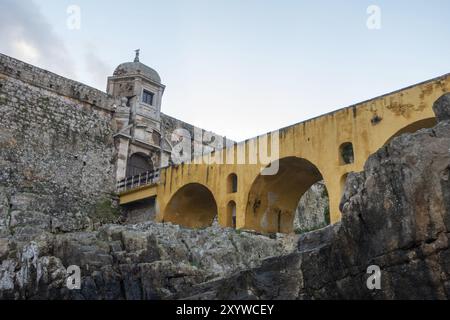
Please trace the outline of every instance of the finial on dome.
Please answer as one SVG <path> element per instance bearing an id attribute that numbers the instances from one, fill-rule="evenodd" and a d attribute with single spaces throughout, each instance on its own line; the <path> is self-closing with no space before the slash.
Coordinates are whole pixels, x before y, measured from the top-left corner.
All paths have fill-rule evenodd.
<path id="1" fill-rule="evenodd" d="M 135 62 L 139 62 L 140 49 L 136 49 L 138 50 L 135 50 L 136 55 L 134 61 Z"/>

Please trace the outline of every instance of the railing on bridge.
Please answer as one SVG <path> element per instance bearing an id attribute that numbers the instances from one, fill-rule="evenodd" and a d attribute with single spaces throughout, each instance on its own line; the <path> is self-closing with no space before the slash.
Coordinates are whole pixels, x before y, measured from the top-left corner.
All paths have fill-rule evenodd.
<path id="1" fill-rule="evenodd" d="M 160 170 L 155 170 L 157 171 L 150 171 L 134 176 L 125 178 L 125 179 L 118 181 L 117 186 L 118 193 L 122 193 L 127 191 L 148 185 L 155 184 L 158 180 L 159 182 L 160 174 Z"/>

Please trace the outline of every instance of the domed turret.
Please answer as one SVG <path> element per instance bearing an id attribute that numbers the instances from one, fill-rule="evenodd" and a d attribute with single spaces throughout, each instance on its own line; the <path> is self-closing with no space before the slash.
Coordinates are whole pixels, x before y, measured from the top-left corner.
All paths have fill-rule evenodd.
<path id="1" fill-rule="evenodd" d="M 147 78 L 157 83 L 161 83 L 161 79 L 158 73 L 153 69 L 147 66 L 139 61 L 139 50 L 136 50 L 136 56 L 134 62 L 128 62 L 120 64 L 115 70 L 113 74 L 115 76 L 128 76 L 139 75 Z"/>
<path id="2" fill-rule="evenodd" d="M 162 99 L 165 88 L 158 73 L 153 69 L 140 62 L 139 57 L 140 50 L 136 50 L 136 55 L 134 61 L 120 64 L 115 70 L 112 76 L 108 77 L 107 93 L 116 99 L 116 103 L 120 103 L 120 107 L 117 107 L 114 117 L 118 131 L 114 137 L 120 151 L 117 160 L 117 167 L 116 176 L 119 180 L 131 175 L 150 170 L 148 166 L 142 164 L 150 164 L 153 169 L 161 166 L 161 160 L 169 157 L 170 151 L 163 151 L 161 128 L 161 107 Z"/>

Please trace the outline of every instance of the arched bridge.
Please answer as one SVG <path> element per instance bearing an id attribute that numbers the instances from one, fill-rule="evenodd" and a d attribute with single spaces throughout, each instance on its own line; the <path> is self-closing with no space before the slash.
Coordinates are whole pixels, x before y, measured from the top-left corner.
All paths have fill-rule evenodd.
<path id="1" fill-rule="evenodd" d="M 292 232 L 294 212 L 302 195 L 316 182 L 323 180 L 328 191 L 331 223 L 339 221 L 341 216 L 339 206 L 347 173 L 361 171 L 368 157 L 384 145 L 394 137 L 406 132 L 413 132 L 419 129 L 434 126 L 435 120 L 432 106 L 439 97 L 450 91 L 450 74 L 431 80 L 303 122 L 284 128 L 275 133 L 269 133 L 269 141 L 276 135 L 279 142 L 279 148 L 277 156 L 279 170 L 276 175 L 264 175 L 260 172 L 268 165 L 259 160 L 252 162 L 251 150 L 256 148 L 260 153 L 263 137 L 257 137 L 204 157 L 208 160 L 221 158 L 227 164 L 203 163 L 196 164 L 188 163 L 162 169 L 157 173 L 158 179 L 154 177 L 146 177 L 147 183 L 137 183 L 120 193 L 120 200 L 123 205 L 151 197 L 156 197 L 157 220 L 171 222 L 193 228 L 198 228 L 211 225 L 216 215 L 221 226 L 250 229 L 262 232 Z M 245 154 L 245 164 L 240 164 L 242 159 Z"/>

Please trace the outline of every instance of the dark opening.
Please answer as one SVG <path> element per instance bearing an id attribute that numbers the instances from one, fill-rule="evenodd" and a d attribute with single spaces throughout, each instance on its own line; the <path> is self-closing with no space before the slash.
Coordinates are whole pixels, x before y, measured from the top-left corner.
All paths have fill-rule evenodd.
<path id="1" fill-rule="evenodd" d="M 143 154 L 135 153 L 129 159 L 127 165 L 127 176 L 129 177 L 134 176 L 148 172 L 153 170 L 153 164 L 149 156 L 147 156 Z"/>
<path id="2" fill-rule="evenodd" d="M 234 201 L 230 201 L 228 204 L 228 215 L 231 221 L 231 224 L 232 228 L 236 228 L 236 204 Z"/>
<path id="3" fill-rule="evenodd" d="M 350 164 L 354 163 L 354 151 L 353 146 L 351 142 L 349 142 L 342 144 L 340 147 L 340 161 L 342 165 Z"/>
<path id="4" fill-rule="evenodd" d="M 144 103 L 149 105 L 153 105 L 153 102 L 154 94 L 146 90 L 143 90 L 142 101 Z"/>
<path id="5" fill-rule="evenodd" d="M 154 142 L 156 145 L 160 145 L 161 140 L 160 138 L 160 134 L 156 132 L 153 132 L 152 134 L 152 138 Z"/>
<path id="6" fill-rule="evenodd" d="M 343 196 L 345 189 L 346 184 L 348 176 L 348 173 L 347 173 L 343 175 L 341 179 L 341 188 L 342 192 L 341 196 Z"/>
<path id="7" fill-rule="evenodd" d="M 228 176 L 228 180 L 227 182 L 228 186 L 227 187 L 228 193 L 236 193 L 238 190 L 238 182 L 237 175 L 235 174 L 231 174 Z"/>

